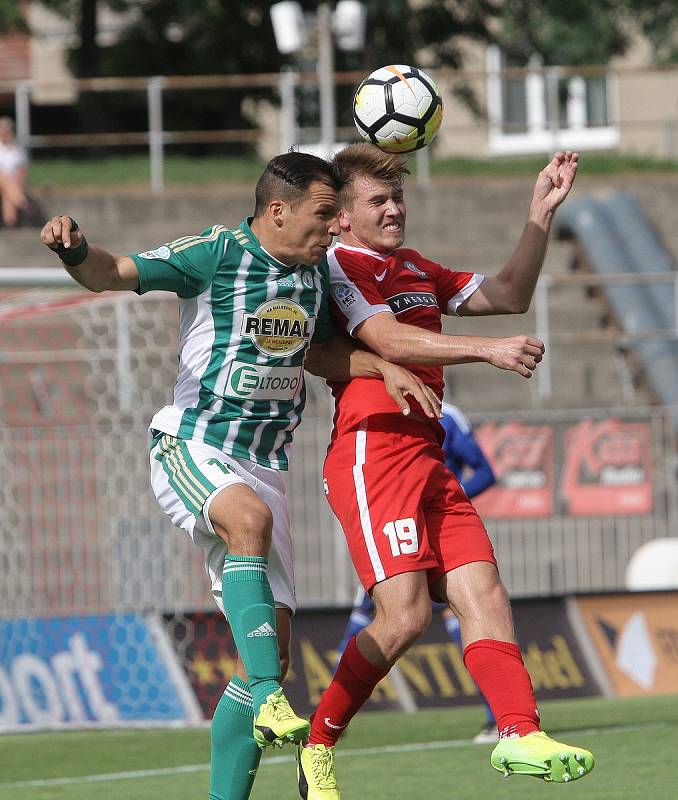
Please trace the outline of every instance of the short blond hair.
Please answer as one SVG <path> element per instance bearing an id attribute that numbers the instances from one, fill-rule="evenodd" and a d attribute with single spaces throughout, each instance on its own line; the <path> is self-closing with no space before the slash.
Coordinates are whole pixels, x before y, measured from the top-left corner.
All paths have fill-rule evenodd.
<path id="1" fill-rule="evenodd" d="M 357 176 L 366 176 L 385 183 L 395 188 L 402 188 L 405 176 L 410 172 L 406 160 L 403 156 L 384 152 L 374 145 L 365 142 L 350 145 L 336 153 L 332 161 L 332 166 L 341 186 L 340 197 L 341 204 L 349 209 L 352 205 L 353 199 L 352 185 Z"/>

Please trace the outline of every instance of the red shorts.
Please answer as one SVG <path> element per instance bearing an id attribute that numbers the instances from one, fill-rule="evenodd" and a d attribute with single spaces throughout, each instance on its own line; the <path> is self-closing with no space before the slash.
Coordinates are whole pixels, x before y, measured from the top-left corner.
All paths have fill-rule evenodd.
<path id="1" fill-rule="evenodd" d="M 496 562 L 491 542 L 477 513 L 452 472 L 444 465 L 443 453 L 429 424 L 390 415 L 370 416 L 358 430 L 342 434 L 332 442 L 325 461 L 324 476 L 328 500 L 343 529 L 355 568 L 367 592 L 377 583 L 398 574 L 427 569 L 429 586 L 453 568 L 476 561 Z"/>

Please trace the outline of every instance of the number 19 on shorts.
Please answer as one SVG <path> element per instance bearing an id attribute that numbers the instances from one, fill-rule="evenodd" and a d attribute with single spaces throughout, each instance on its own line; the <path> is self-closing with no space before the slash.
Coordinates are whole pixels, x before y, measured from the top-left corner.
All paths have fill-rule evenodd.
<path id="1" fill-rule="evenodd" d="M 406 518 L 397 520 L 387 523 L 383 529 L 383 533 L 388 537 L 392 555 L 396 557 L 403 554 L 409 554 L 416 553 L 419 547 L 417 530 L 414 518 Z"/>

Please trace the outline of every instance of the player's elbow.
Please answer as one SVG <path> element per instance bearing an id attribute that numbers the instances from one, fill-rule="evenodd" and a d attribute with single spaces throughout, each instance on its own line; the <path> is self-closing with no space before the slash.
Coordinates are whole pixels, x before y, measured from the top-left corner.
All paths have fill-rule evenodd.
<path id="1" fill-rule="evenodd" d="M 526 298 L 516 298 L 511 304 L 509 313 L 514 314 L 524 314 L 529 310 L 530 306 L 531 297 Z"/>

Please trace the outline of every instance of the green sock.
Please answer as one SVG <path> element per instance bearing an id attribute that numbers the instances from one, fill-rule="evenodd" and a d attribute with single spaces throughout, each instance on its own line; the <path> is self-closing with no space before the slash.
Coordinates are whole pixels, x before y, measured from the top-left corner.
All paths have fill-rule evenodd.
<path id="1" fill-rule="evenodd" d="M 249 689 L 252 695 L 255 717 L 268 695 L 279 689 L 281 672 L 277 637 L 274 601 L 266 573 L 267 559 L 261 557 L 235 556 L 227 554 L 224 565 L 222 595 L 224 606 L 237 648 L 247 671 Z"/>
<path id="2" fill-rule="evenodd" d="M 252 697 L 247 684 L 237 676 L 233 676 L 216 709 L 212 720 L 211 731 L 211 765 L 210 800 L 248 800 L 262 753 L 253 736 L 253 720 Z"/>

